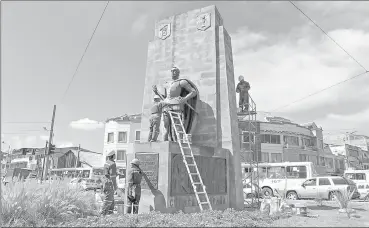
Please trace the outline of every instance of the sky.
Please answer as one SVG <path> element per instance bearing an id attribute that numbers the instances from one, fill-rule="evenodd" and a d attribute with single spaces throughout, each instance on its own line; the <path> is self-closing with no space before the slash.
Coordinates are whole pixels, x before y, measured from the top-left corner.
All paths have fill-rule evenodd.
<path id="1" fill-rule="evenodd" d="M 110 2 L 77 73 L 64 98 L 67 87 L 105 6 L 106 2 L 80 2 L 64 1 L 16 2 L 1 2 L 1 130 L 2 148 L 43 147 L 49 133 L 42 127 L 50 128 L 53 105 L 57 105 L 55 123 L 55 145 L 60 146 L 78 146 L 98 152 L 103 150 L 104 121 L 108 118 L 125 114 L 141 113 L 148 43 L 154 37 L 154 22 L 162 18 L 210 5 L 216 5 L 224 21 L 224 26 L 230 34 L 232 41 L 235 76 L 244 75 L 251 85 L 250 95 L 256 102 L 260 119 L 267 115 L 282 116 L 298 123 L 314 122 L 323 128 L 325 134 L 356 131 L 360 134 L 369 135 L 369 73 L 298 102 L 293 102 L 365 71 L 360 66 L 287 1 L 277 2 L 250 1 L 226 2 L 168 2 L 127 2 Z M 369 2 L 327 2 L 316 1 L 295 3 L 340 45 L 368 70 L 369 63 Z"/>

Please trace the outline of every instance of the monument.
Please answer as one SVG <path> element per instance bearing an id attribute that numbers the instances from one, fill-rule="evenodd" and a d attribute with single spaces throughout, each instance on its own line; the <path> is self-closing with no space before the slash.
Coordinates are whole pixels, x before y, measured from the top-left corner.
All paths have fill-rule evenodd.
<path id="1" fill-rule="evenodd" d="M 240 141 L 238 125 L 233 61 L 232 57 L 231 38 L 223 26 L 223 21 L 216 7 L 210 6 L 166 18 L 155 23 L 155 36 L 148 46 L 147 66 L 144 90 L 140 142 L 133 144 L 127 155 L 127 163 L 134 158 L 140 159 L 144 177 L 142 183 L 142 194 L 140 204 L 140 213 L 154 210 L 164 212 L 174 212 L 180 210 L 187 212 L 199 211 L 199 207 L 188 175 L 178 143 L 173 140 L 164 140 L 164 124 L 161 124 L 160 134 L 157 142 L 148 142 L 150 110 L 152 106 L 154 94 L 165 95 L 164 85 L 173 78 L 172 68 L 177 66 L 180 71 L 179 79 L 185 79 L 191 86 L 191 91 L 195 91 L 185 103 L 182 99 L 190 93 L 181 94 L 177 104 L 183 105 L 186 131 L 192 135 L 192 150 L 200 173 L 206 188 L 213 209 L 224 209 L 229 208 L 242 209 L 244 206 L 240 157 Z"/>

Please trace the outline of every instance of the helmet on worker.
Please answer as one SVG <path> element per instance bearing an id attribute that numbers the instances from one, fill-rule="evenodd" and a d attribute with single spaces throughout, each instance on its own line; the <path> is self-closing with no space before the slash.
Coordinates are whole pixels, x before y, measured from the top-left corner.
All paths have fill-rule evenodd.
<path id="1" fill-rule="evenodd" d="M 156 95 L 153 97 L 154 101 L 160 100 L 160 96 L 158 95 Z"/>
<path id="2" fill-rule="evenodd" d="M 244 80 L 244 76 L 242 75 L 241 74 L 238 78 L 240 82 L 241 81 Z"/>
<path id="3" fill-rule="evenodd" d="M 108 156 L 109 158 L 115 155 L 115 151 L 113 150 L 111 151 L 107 154 L 107 158 Z"/>
<path id="4" fill-rule="evenodd" d="M 136 158 L 134 158 L 130 163 L 130 164 L 138 166 L 140 165 L 140 161 Z"/>
<path id="5" fill-rule="evenodd" d="M 177 71 L 175 72 L 180 73 L 179 67 L 178 69 L 176 66 L 173 66 L 171 70 L 171 72 Z"/>

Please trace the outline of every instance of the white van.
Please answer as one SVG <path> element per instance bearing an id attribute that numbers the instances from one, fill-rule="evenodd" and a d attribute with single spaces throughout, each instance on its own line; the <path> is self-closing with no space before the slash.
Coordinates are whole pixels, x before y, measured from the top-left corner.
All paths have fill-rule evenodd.
<path id="1" fill-rule="evenodd" d="M 244 163 L 242 165 L 242 171 L 244 175 L 244 183 L 248 183 L 251 182 L 257 184 L 261 189 L 264 195 L 267 191 L 271 195 L 277 194 L 276 190 L 281 194 L 286 190 L 295 188 L 301 186 L 303 182 L 310 178 L 318 176 L 314 164 L 311 162 L 283 162 L 281 163 L 258 163 L 258 173 L 256 167 L 254 166 L 251 168 L 250 164 Z M 259 183 L 256 183 L 257 177 L 259 175 Z"/>
<path id="2" fill-rule="evenodd" d="M 360 194 L 360 198 L 362 199 L 366 199 L 369 198 L 369 170 L 357 170 L 349 169 L 344 172 L 344 176 L 347 178 L 352 180 L 356 185 Z"/>

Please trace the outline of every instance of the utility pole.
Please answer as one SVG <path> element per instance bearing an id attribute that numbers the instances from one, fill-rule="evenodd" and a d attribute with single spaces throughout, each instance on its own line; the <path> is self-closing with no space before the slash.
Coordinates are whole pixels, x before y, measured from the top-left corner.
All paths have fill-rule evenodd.
<path id="1" fill-rule="evenodd" d="M 51 145 L 53 137 L 53 131 L 55 118 L 56 106 L 57 105 L 54 105 L 52 119 L 50 132 L 48 144 L 48 148 L 46 156 L 46 160 L 45 165 L 43 177 L 45 179 L 47 178 L 49 162 L 49 158 Z"/>
<path id="2" fill-rule="evenodd" d="M 79 145 L 77 155 L 76 163 L 75 164 L 75 168 L 77 168 L 79 160 L 80 154 L 80 150 L 81 148 L 79 143 Z"/>
<path id="3" fill-rule="evenodd" d="M 43 160 L 41 173 L 40 175 L 40 179 L 42 182 L 43 178 L 43 175 L 45 167 L 46 159 L 47 150 L 48 146 L 48 142 L 47 140 L 45 144 L 44 155 Z"/>

